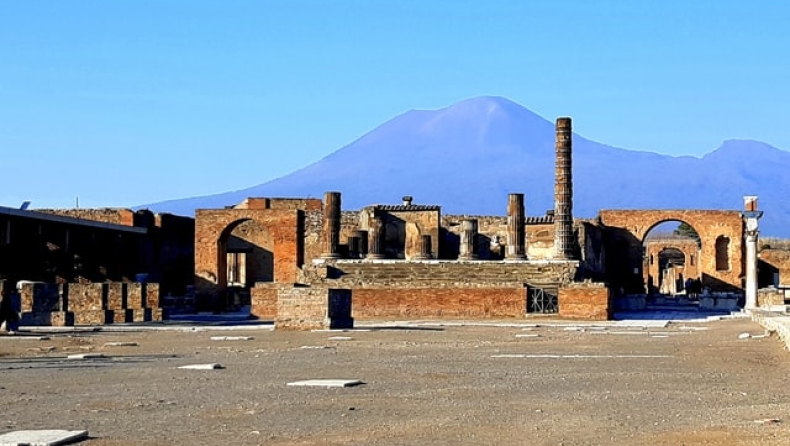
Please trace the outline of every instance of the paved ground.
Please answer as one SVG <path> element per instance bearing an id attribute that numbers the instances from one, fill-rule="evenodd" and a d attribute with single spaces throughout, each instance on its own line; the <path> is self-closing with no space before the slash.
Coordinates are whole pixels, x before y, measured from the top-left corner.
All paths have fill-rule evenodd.
<path id="1" fill-rule="evenodd" d="M 438 445 L 602 445 L 790 445 L 790 355 L 776 337 L 738 339 L 741 333 L 763 334 L 762 327 L 745 318 L 713 322 L 682 321 L 665 326 L 654 321 L 575 327 L 566 322 L 539 321 L 542 326 L 479 326 L 418 326 L 388 323 L 346 333 L 313 332 L 309 333 L 275 332 L 259 327 L 226 330 L 54 333 L 45 341 L 31 335 L 0 338 L 0 433 L 25 429 L 88 429 L 88 446 L 181 444 L 200 445 L 231 444 L 305 445 L 344 444 L 401 445 L 425 444 Z M 362 379 L 366 384 L 348 388 L 288 387 L 287 382 L 316 378 Z M 181 370 L 178 365 L 221 362 L 222 370 Z M 103 353 L 107 358 L 84 360 L 65 359 L 69 353 Z M 253 336 L 249 341 L 211 341 L 211 336 Z M 138 346 L 104 346 L 109 342 L 138 342 Z M 347 336 L 351 340 L 329 340 L 335 336 Z"/>

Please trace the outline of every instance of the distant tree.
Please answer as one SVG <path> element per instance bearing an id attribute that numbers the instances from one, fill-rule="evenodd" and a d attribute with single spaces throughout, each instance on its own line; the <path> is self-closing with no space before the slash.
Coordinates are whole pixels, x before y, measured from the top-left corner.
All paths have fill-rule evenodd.
<path id="1" fill-rule="evenodd" d="M 695 229 L 690 225 L 684 222 L 681 222 L 678 227 L 674 232 L 675 236 L 676 235 L 692 238 L 698 243 L 700 243 L 701 239 L 699 235 Z"/>

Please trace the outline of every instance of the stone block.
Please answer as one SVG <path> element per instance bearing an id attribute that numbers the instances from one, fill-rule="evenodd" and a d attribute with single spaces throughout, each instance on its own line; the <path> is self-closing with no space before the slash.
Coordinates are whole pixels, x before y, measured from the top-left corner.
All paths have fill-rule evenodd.
<path id="1" fill-rule="evenodd" d="M 103 325 L 112 323 L 113 319 L 113 310 L 83 310 L 74 312 L 74 325 Z"/>
<path id="2" fill-rule="evenodd" d="M 126 312 L 126 322 L 147 322 L 152 320 L 152 309 L 128 309 Z"/>
<path id="3" fill-rule="evenodd" d="M 147 308 L 152 308 L 152 309 L 161 307 L 160 296 L 160 288 L 158 283 L 144 283 L 145 290 L 144 297 L 144 307 Z"/>
<path id="4" fill-rule="evenodd" d="M 307 330 L 341 328 L 353 328 L 353 320 L 350 313 L 351 307 L 351 291 L 342 289 L 331 289 L 324 287 L 297 287 L 289 288 L 283 287 L 278 290 L 277 315 L 275 319 L 275 329 L 288 330 Z"/>
<path id="5" fill-rule="evenodd" d="M 107 284 L 103 283 L 70 283 L 65 287 L 68 310 L 73 312 L 96 311 L 107 309 Z"/>
<path id="6" fill-rule="evenodd" d="M 127 301 L 126 308 L 128 309 L 137 310 L 145 308 L 146 304 L 146 284 L 142 283 L 127 283 Z"/>
<path id="7" fill-rule="evenodd" d="M 105 309 L 112 310 L 124 310 L 127 306 L 127 284 L 122 282 L 114 282 L 108 284 L 107 295 L 107 305 Z"/>

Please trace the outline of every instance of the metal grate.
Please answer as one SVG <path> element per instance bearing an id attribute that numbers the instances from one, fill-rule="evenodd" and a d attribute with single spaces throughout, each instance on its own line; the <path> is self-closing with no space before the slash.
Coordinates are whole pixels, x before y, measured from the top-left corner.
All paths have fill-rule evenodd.
<path id="1" fill-rule="evenodd" d="M 531 313 L 536 313 L 551 314 L 558 313 L 558 299 L 556 294 L 548 292 L 545 289 L 529 287 L 528 290 L 528 306 L 527 311 Z"/>

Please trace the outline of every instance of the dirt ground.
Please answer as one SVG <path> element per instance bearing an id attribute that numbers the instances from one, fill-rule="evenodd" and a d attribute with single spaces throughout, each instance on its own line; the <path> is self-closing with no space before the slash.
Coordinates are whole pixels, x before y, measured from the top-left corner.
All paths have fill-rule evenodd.
<path id="1" fill-rule="evenodd" d="M 739 333 L 763 334 L 761 327 L 745 318 L 702 323 L 674 323 L 665 328 L 584 327 L 526 326 L 366 327 L 347 332 L 283 332 L 257 327 L 231 331 L 202 327 L 180 331 L 84 332 L 64 333 L 21 333 L 13 337 L 0 335 L 0 433 L 26 429 L 88 429 L 87 446 L 180 444 L 303 445 L 367 444 L 372 445 L 790 445 L 790 355 L 776 337 L 739 339 Z M 288 387 L 287 382 L 321 378 L 361 379 L 365 384 L 348 388 Z M 220 362 L 224 370 L 182 370 L 179 365 Z M 68 354 L 103 353 L 104 358 L 81 360 L 67 358 Z M 211 336 L 253 336 L 253 340 L 215 341 Z M 139 346 L 108 346 L 108 342 L 136 342 Z M 335 336 L 351 337 L 345 340 L 330 340 Z"/>

